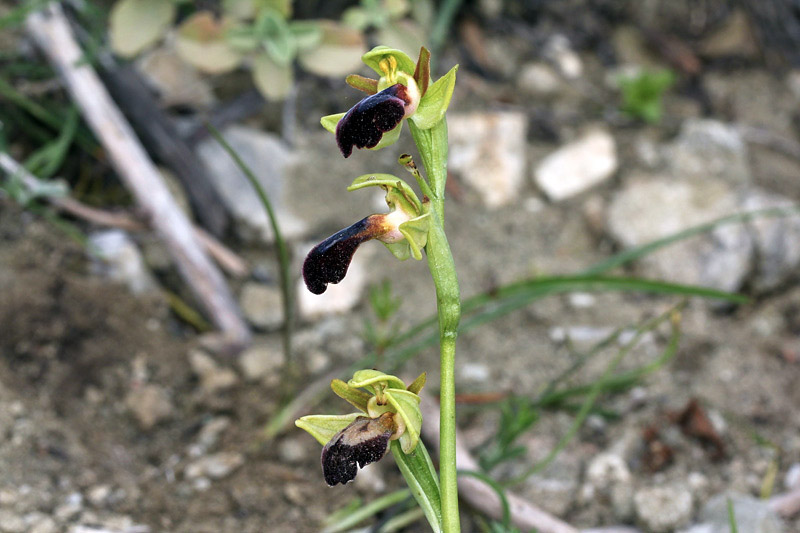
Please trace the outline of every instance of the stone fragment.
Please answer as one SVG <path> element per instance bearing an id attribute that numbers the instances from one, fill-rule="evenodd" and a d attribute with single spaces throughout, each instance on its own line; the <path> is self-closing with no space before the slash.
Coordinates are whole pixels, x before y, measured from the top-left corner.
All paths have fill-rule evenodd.
<path id="1" fill-rule="evenodd" d="M 626 184 L 616 195 L 609 206 L 607 226 L 611 235 L 626 247 L 635 247 L 738 211 L 738 199 L 729 184 L 718 180 L 682 181 L 657 178 L 651 179 L 635 179 Z M 647 255 L 640 261 L 648 275 L 682 283 L 707 286 L 723 290 L 734 291 L 741 287 L 749 273 L 753 248 L 752 238 L 744 225 L 733 224 L 720 227 L 700 236 L 675 243 L 666 248 Z"/>
<path id="2" fill-rule="evenodd" d="M 800 266 L 800 217 L 794 215 L 783 217 L 757 217 L 749 223 L 753 231 L 756 261 L 753 289 L 760 292 L 768 291 L 776 288 L 797 274 Z M 773 208 L 787 207 L 797 205 L 790 199 L 758 189 L 750 189 L 742 195 L 741 210 L 745 212 Z"/>
<path id="3" fill-rule="evenodd" d="M 583 72 L 583 64 L 578 54 L 573 50 L 572 45 L 567 37 L 562 34 L 554 34 L 546 43 L 544 49 L 544 55 L 555 64 L 561 74 L 567 79 L 572 80 L 579 78 Z"/>
<path id="4" fill-rule="evenodd" d="M 229 368 L 221 367 L 211 356 L 200 350 L 195 350 L 189 351 L 189 359 L 190 365 L 194 373 L 199 377 L 201 388 L 207 393 L 212 393 L 230 388 L 236 384 L 238 380 L 237 376 L 233 370 Z"/>
<path id="5" fill-rule="evenodd" d="M 277 287 L 254 282 L 247 282 L 242 287 L 239 299 L 241 307 L 246 319 L 256 327 L 268 330 L 274 330 L 281 326 L 283 319 L 282 297 L 280 291 Z"/>
<path id="6" fill-rule="evenodd" d="M 527 120 L 522 112 L 492 112 L 488 113 L 454 114 L 448 116 L 448 127 L 450 139 L 449 169 L 459 173 L 465 183 L 478 193 L 483 203 L 488 207 L 493 208 L 508 204 L 517 200 L 523 184 L 526 158 L 526 138 Z"/>
<path id="7" fill-rule="evenodd" d="M 688 488 L 677 485 L 664 485 L 643 488 L 634 494 L 634 501 L 637 518 L 647 530 L 653 533 L 667 533 L 688 525 L 692 515 L 693 503 L 692 495 Z"/>
<path id="8" fill-rule="evenodd" d="M 734 184 L 742 184 L 751 182 L 751 173 L 749 165 L 747 148 L 739 132 L 734 125 L 710 119 L 698 119 L 692 118 L 683 122 L 679 135 L 665 149 L 663 158 L 674 178 L 682 180 L 695 180 L 700 181 L 715 178 Z"/>
<path id="9" fill-rule="evenodd" d="M 727 58 L 731 57 L 750 58 L 756 58 L 760 52 L 750 21 L 744 11 L 740 9 L 734 9 L 720 27 L 700 42 L 699 50 L 702 55 L 711 58 Z"/>
<path id="10" fill-rule="evenodd" d="M 551 201 L 560 201 L 573 197 L 608 179 L 616 172 L 618 165 L 615 142 L 611 134 L 602 129 L 593 129 L 576 140 L 563 146 L 540 161 L 534 171 L 534 181 Z"/>
<path id="11" fill-rule="evenodd" d="M 236 452 L 220 452 L 196 460 L 186 466 L 184 473 L 187 479 L 197 479 L 201 477 L 206 477 L 212 479 L 221 479 L 228 476 L 241 466 L 244 462 L 244 456 Z"/>
<path id="12" fill-rule="evenodd" d="M 284 358 L 283 352 L 276 346 L 269 345 L 264 343 L 256 343 L 243 352 L 239 357 L 238 364 L 245 378 L 249 381 L 253 381 L 265 378 L 271 375 L 277 376 L 283 364 Z"/>
<path id="13" fill-rule="evenodd" d="M 142 429 L 149 430 L 158 423 L 171 418 L 174 412 L 174 408 L 167 392 L 163 387 L 153 384 L 146 384 L 132 389 L 128 394 L 125 401 L 126 405 L 131 411 Z"/>
<path id="14" fill-rule="evenodd" d="M 157 283 L 148 269 L 137 246 L 124 231 L 114 229 L 92 233 L 89 237 L 89 246 L 93 257 L 92 269 L 94 273 L 123 284 L 134 294 L 140 294 L 157 289 Z"/>
<path id="15" fill-rule="evenodd" d="M 550 96 L 558 93 L 561 88 L 561 80 L 551 67 L 546 64 L 537 62 L 531 62 L 522 66 L 517 81 L 517 88 L 524 94 L 536 97 L 541 97 Z"/>
<path id="16" fill-rule="evenodd" d="M 728 510 L 728 501 L 732 504 L 738 531 L 752 533 L 783 533 L 781 521 L 775 513 L 770 508 L 768 502 L 746 495 L 731 493 L 723 493 L 712 497 L 703 507 L 700 514 L 702 521 L 712 526 L 712 533 L 729 533 L 730 525 Z"/>
<path id="17" fill-rule="evenodd" d="M 269 197 L 274 208 L 284 238 L 291 239 L 304 235 L 306 229 L 305 223 L 290 211 L 285 197 L 286 183 L 286 167 L 291 157 L 290 151 L 277 136 L 243 126 L 231 126 L 222 132 L 225 139 L 255 175 Z M 267 215 L 255 191 L 247 178 L 216 140 L 209 138 L 198 143 L 197 153 L 207 167 L 222 201 L 236 223 L 235 231 L 244 241 L 272 243 L 274 239 Z"/>

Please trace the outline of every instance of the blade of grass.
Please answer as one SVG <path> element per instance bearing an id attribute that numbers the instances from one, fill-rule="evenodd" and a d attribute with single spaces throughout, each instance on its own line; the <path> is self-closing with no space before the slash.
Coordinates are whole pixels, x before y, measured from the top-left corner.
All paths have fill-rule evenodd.
<path id="1" fill-rule="evenodd" d="M 669 342 L 662 355 L 667 353 L 667 358 L 671 358 L 676 351 L 680 337 L 679 321 L 680 317 L 680 310 L 686 305 L 685 300 L 658 317 L 643 324 L 637 331 L 633 339 L 624 347 L 618 353 L 607 366 L 602 376 L 592 384 L 588 394 L 582 405 L 581 409 L 567 432 L 543 460 L 534 465 L 522 474 L 510 480 L 506 485 L 514 485 L 541 471 L 552 462 L 555 458 L 575 436 L 590 412 L 600 394 L 607 390 L 607 385 L 614 371 L 619 364 L 633 349 L 639 342 L 646 332 L 651 331 L 663 322 L 669 319 L 672 323 L 673 331 Z"/>
<path id="2" fill-rule="evenodd" d="M 381 497 L 369 503 L 350 513 L 345 517 L 334 517 L 333 522 L 325 521 L 328 523 L 321 533 L 339 533 L 355 526 L 387 508 L 407 500 L 411 499 L 411 493 L 409 489 L 402 489 Z"/>
<path id="3" fill-rule="evenodd" d="M 279 267 L 284 317 L 283 330 L 284 364 L 287 392 L 299 374 L 299 370 L 296 366 L 292 356 L 293 299 L 291 293 L 291 277 L 289 271 L 290 261 L 288 247 L 283 237 L 274 209 L 267 193 L 257 178 L 248 166 L 214 126 L 207 122 L 205 126 L 211 134 L 233 160 L 237 166 L 245 175 L 255 190 L 268 218 L 275 240 Z"/>
<path id="4" fill-rule="evenodd" d="M 506 528 L 511 528 L 511 518 L 510 507 L 503 488 L 500 484 L 488 476 L 478 471 L 464 470 L 458 470 L 458 475 L 474 477 L 485 483 L 487 485 L 497 494 L 500 501 L 503 516 L 502 521 L 502 525 Z"/>
<path id="5" fill-rule="evenodd" d="M 394 517 L 393 517 L 385 522 L 379 530 L 379 533 L 393 533 L 401 530 L 413 523 L 425 517 L 423 510 L 419 507 L 415 507 Z"/>

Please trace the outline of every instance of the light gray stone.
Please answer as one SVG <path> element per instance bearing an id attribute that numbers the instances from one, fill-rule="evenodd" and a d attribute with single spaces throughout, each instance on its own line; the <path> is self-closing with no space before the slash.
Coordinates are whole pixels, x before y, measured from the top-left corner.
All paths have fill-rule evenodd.
<path id="1" fill-rule="evenodd" d="M 195 349 L 189 352 L 189 361 L 194 374 L 198 376 L 200 380 L 200 387 L 207 393 L 213 393 L 233 387 L 238 381 L 238 377 L 232 369 L 220 366 L 211 356 L 200 350 Z"/>
<path id="2" fill-rule="evenodd" d="M 753 284 L 755 291 L 768 291 L 776 288 L 792 277 L 797 275 L 800 264 L 800 217 L 795 215 L 783 217 L 758 217 L 750 222 L 754 238 L 756 254 L 756 268 Z M 742 195 L 741 211 L 751 211 L 792 206 L 797 204 L 790 199 L 755 188 L 747 191 Z"/>
<path id="3" fill-rule="evenodd" d="M 728 184 L 718 180 L 680 181 L 655 177 L 650 179 L 634 179 L 616 194 L 609 207 L 607 224 L 610 234 L 626 247 L 635 247 L 732 213 L 739 211 L 737 196 Z M 743 225 L 725 225 L 700 236 L 678 242 L 644 257 L 640 262 L 649 275 L 687 284 L 708 286 L 723 290 L 737 290 L 742 286 L 750 270 L 753 244 L 750 234 Z"/>
<path id="4" fill-rule="evenodd" d="M 705 504 L 700 514 L 702 521 L 711 524 L 713 533 L 729 533 L 730 527 L 728 508 L 728 500 L 732 503 L 738 531 L 750 533 L 780 533 L 784 531 L 780 520 L 777 516 L 769 507 L 768 503 L 746 495 L 729 493 L 715 495 Z"/>
<path id="5" fill-rule="evenodd" d="M 279 328 L 282 324 L 283 318 L 282 295 L 277 287 L 254 282 L 247 282 L 242 287 L 239 299 L 242 310 L 246 319 L 255 326 L 263 329 L 272 330 Z"/>
<path id="6" fill-rule="evenodd" d="M 575 196 L 584 192 L 608 179 L 616 172 L 618 165 L 615 142 L 610 133 L 603 129 L 592 129 L 574 141 L 563 146 L 540 161 L 534 171 L 534 181 L 551 201 L 561 201 Z"/>
<path id="7" fill-rule="evenodd" d="M 228 476 L 241 466 L 244 462 L 244 456 L 236 452 L 220 452 L 215 454 L 203 457 L 187 465 L 184 471 L 186 478 L 191 480 L 203 477 L 214 479 L 221 479 Z"/>
<path id="8" fill-rule="evenodd" d="M 89 237 L 89 246 L 93 260 L 92 269 L 95 274 L 104 276 L 116 282 L 123 283 L 133 294 L 140 294 L 157 289 L 157 283 L 147 267 L 137 246 L 124 231 L 114 229 L 92 233 Z"/>
<path id="9" fill-rule="evenodd" d="M 665 485 L 642 488 L 634 496 L 634 501 L 637 518 L 647 530 L 653 533 L 667 533 L 681 527 L 687 526 L 692 516 L 693 504 L 692 495 L 688 488 L 677 485 Z"/>
<path id="10" fill-rule="evenodd" d="M 632 479 L 630 470 L 624 458 L 614 453 L 605 452 L 597 455 L 590 461 L 587 470 L 587 480 L 600 490 L 605 490 L 618 483 L 630 483 Z"/>
<path id="11" fill-rule="evenodd" d="M 734 125 L 710 119 L 699 119 L 691 118 L 683 123 L 679 134 L 673 142 L 665 147 L 663 158 L 675 179 L 704 181 L 710 178 L 715 178 L 735 184 L 750 183 L 751 173 L 747 158 L 747 148 L 739 132 Z"/>
<path id="12" fill-rule="evenodd" d="M 127 407 L 133 414 L 142 429 L 147 430 L 151 429 L 154 425 L 160 422 L 171 418 L 174 412 L 174 407 L 166 390 L 162 386 L 151 384 L 146 384 L 132 389 L 128 394 L 125 401 Z"/>
<path id="13" fill-rule="evenodd" d="M 800 487 L 800 463 L 794 463 L 788 468 L 784 478 L 784 485 L 787 490 L 791 490 L 795 488 Z"/>
<path id="14" fill-rule="evenodd" d="M 449 169 L 459 173 L 466 184 L 478 193 L 483 203 L 488 207 L 493 208 L 508 204 L 517 200 L 521 189 L 524 184 L 526 153 L 526 138 L 527 120 L 523 112 L 492 112 L 488 113 L 454 114 L 448 116 L 448 127 L 450 142 Z"/>
<path id="15" fill-rule="evenodd" d="M 291 157 L 290 151 L 279 138 L 274 135 L 243 126 L 232 126 L 221 132 L 226 140 L 255 175 L 261 185 L 269 196 L 285 239 L 292 239 L 303 235 L 307 229 L 305 223 L 289 210 L 285 197 L 285 171 Z M 271 243 L 274 239 L 267 215 L 248 179 L 215 139 L 209 138 L 198 144 L 197 153 L 207 167 L 222 201 L 236 223 L 235 231 L 243 240 Z"/>
<path id="16" fill-rule="evenodd" d="M 245 378 L 250 381 L 254 381 L 268 377 L 271 375 L 277 376 L 283 364 L 284 358 L 283 352 L 276 346 L 273 346 L 262 343 L 256 343 L 243 352 L 239 357 L 239 366 Z"/>
<path id="17" fill-rule="evenodd" d="M 0 509 L 0 532 L 5 533 L 25 533 L 27 527 L 22 516 L 17 515 L 10 510 Z"/>
<path id="18" fill-rule="evenodd" d="M 557 74 L 551 67 L 546 64 L 537 62 L 531 62 L 522 66 L 517 81 L 518 89 L 523 93 L 531 96 L 538 97 L 550 96 L 558 93 L 561 88 L 561 80 Z"/>
<path id="19" fill-rule="evenodd" d="M 545 43 L 544 52 L 545 57 L 552 61 L 562 75 L 569 80 L 573 80 L 581 77 L 583 70 L 583 64 L 578 54 L 573 50 L 572 45 L 567 37 L 562 34 L 555 34 Z"/>
<path id="20" fill-rule="evenodd" d="M 215 98 L 209 83 L 199 75 L 197 71 L 180 58 L 173 48 L 167 47 L 159 47 L 141 57 L 136 63 L 138 68 L 148 82 L 155 87 L 159 94 L 161 102 L 164 106 L 188 105 L 200 108 L 207 108 L 215 102 Z"/>

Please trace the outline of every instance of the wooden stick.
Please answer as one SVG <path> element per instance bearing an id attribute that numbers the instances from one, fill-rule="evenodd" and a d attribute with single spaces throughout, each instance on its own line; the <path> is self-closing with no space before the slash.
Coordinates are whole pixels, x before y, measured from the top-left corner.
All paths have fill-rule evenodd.
<path id="1" fill-rule="evenodd" d="M 112 227 L 131 232 L 144 231 L 148 229 L 144 224 L 127 212 L 115 213 L 89 206 L 71 197 L 47 197 L 46 200 L 55 208 L 92 223 L 99 225 Z M 246 276 L 249 270 L 245 261 L 239 256 L 214 237 L 198 226 L 194 226 L 195 238 L 202 243 L 206 250 L 224 270 L 234 277 L 241 277 Z M 10 175 L 16 175 L 29 188 L 34 189 L 40 186 L 42 182 L 6 153 L 0 151 L 0 168 Z"/>
<path id="2" fill-rule="evenodd" d="M 179 271 L 231 348 L 241 348 L 250 342 L 251 334 L 222 276 L 198 244 L 190 223 L 178 207 L 155 167 L 93 69 L 84 59 L 84 55 L 77 43 L 61 8 L 57 3 L 51 3 L 40 12 L 30 14 L 26 20 L 26 29 L 58 72 L 89 125 L 108 153 L 111 161 L 120 177 L 132 193 L 148 221 L 166 244 L 175 261 Z"/>

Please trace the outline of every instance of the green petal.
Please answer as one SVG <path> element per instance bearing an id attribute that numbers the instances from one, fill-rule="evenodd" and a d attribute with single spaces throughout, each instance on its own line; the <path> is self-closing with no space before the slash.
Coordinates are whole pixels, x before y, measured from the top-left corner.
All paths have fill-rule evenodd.
<path id="1" fill-rule="evenodd" d="M 413 381 L 407 388 L 407 390 L 415 394 L 419 394 L 422 389 L 426 383 L 427 377 L 427 373 L 423 371 L 420 376 Z"/>
<path id="2" fill-rule="evenodd" d="M 320 120 L 321 125 L 329 132 L 335 134 L 337 124 L 346 113 L 339 113 L 322 117 Z"/>
<path id="3" fill-rule="evenodd" d="M 360 176 L 353 181 L 347 190 L 353 191 L 372 186 L 379 186 L 383 188 L 387 191 L 387 203 L 391 202 L 400 206 L 404 211 L 409 212 L 409 207 L 411 207 L 410 213 L 420 213 L 422 209 L 422 205 L 413 189 L 404 181 L 392 174 L 374 173 Z"/>
<path id="4" fill-rule="evenodd" d="M 421 216 L 400 224 L 398 228 L 400 232 L 405 238 L 410 247 L 411 255 L 417 260 L 422 260 L 422 251 L 427 243 L 427 238 L 430 225 L 430 213 L 426 213 Z"/>
<path id="5" fill-rule="evenodd" d="M 348 402 L 355 407 L 365 412 L 367 411 L 367 403 L 372 396 L 365 392 L 356 388 L 350 386 L 342 380 L 334 379 L 331 383 L 331 388 L 335 394 Z"/>
<path id="6" fill-rule="evenodd" d="M 332 437 L 352 423 L 358 416 L 364 416 L 364 413 L 352 413 L 345 415 L 311 415 L 302 417 L 294 422 L 296 426 L 306 431 L 316 439 L 320 444 L 324 445 L 328 443 Z"/>
<path id="7" fill-rule="evenodd" d="M 384 75 L 379 66 L 380 61 L 385 57 L 392 56 L 397 60 L 399 70 L 413 76 L 416 67 L 414 61 L 405 53 L 399 50 L 390 48 L 386 46 L 377 46 L 362 56 L 362 61 L 376 72 L 380 76 Z"/>
<path id="8" fill-rule="evenodd" d="M 430 87 L 422 98 L 416 112 L 410 118 L 418 128 L 425 130 L 431 128 L 435 125 L 444 117 L 451 100 L 455 84 L 458 65 L 456 65 L 444 76 L 438 80 Z"/>
<path id="9" fill-rule="evenodd" d="M 389 131 L 383 134 L 382 138 L 377 145 L 371 148 L 367 148 L 370 150 L 378 150 L 387 146 L 394 144 L 399 139 L 402 129 L 403 121 L 401 121 L 396 127 Z"/>
<path id="10" fill-rule="evenodd" d="M 399 439 L 403 453 L 410 453 L 415 449 L 419 441 L 422 421 L 422 415 L 419 407 L 420 397 L 404 388 L 402 389 L 389 388 L 384 393 L 390 404 L 403 419 L 406 424 L 406 430 Z"/>
<path id="11" fill-rule="evenodd" d="M 382 382 L 386 383 L 390 387 L 401 387 L 405 389 L 405 383 L 396 376 L 389 375 L 379 371 L 371 369 L 363 369 L 355 372 L 352 379 L 347 383 L 352 387 L 361 388 Z"/>

